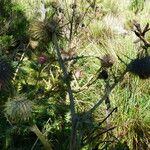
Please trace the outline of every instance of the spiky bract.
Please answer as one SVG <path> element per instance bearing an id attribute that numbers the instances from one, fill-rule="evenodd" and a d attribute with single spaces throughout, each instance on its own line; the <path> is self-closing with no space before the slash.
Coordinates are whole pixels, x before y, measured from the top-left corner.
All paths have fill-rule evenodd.
<path id="1" fill-rule="evenodd" d="M 12 122 L 17 123 L 25 122 L 29 121 L 32 116 L 33 104 L 31 101 L 27 100 L 25 96 L 16 96 L 18 97 L 14 97 L 14 99 L 12 99 L 6 102 L 5 107 L 5 111 L 6 115 Z"/>
<path id="2" fill-rule="evenodd" d="M 110 55 L 111 54 L 108 54 L 104 55 L 101 59 L 101 63 L 102 67 L 103 67 L 107 68 L 112 67 L 116 60 L 115 60 L 114 56 Z"/>
<path id="3" fill-rule="evenodd" d="M 53 36 L 54 34 L 58 36 L 58 38 L 61 34 L 61 29 L 59 25 L 59 21 L 58 21 L 54 19 L 49 19 L 47 20 L 42 21 L 44 22 L 41 21 L 37 21 L 32 24 L 31 25 L 30 30 L 30 34 L 32 39 L 45 42 L 49 42 L 52 41 Z"/>

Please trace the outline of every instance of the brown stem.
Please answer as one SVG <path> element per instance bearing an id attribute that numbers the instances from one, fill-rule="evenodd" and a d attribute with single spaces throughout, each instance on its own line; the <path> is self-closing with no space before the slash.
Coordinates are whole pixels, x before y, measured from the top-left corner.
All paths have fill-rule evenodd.
<path id="1" fill-rule="evenodd" d="M 136 31 L 133 32 L 140 38 L 140 39 L 144 44 L 146 47 L 150 47 L 150 43 L 141 35 Z"/>
<path id="2" fill-rule="evenodd" d="M 110 114 L 111 116 L 113 112 L 117 110 L 117 107 L 115 107 L 101 122 L 99 122 L 98 126 L 101 126 L 110 116 Z M 91 135 L 96 131 L 96 128 L 94 129 L 90 132 L 89 133 L 83 140 L 83 142 L 87 140 L 90 136 Z"/>
<path id="3" fill-rule="evenodd" d="M 76 9 L 76 0 L 74 0 L 73 6 L 74 4 L 73 9 L 72 16 L 70 24 L 70 36 L 69 39 L 71 43 L 73 32 L 73 26 L 74 20 Z"/>
<path id="4" fill-rule="evenodd" d="M 145 47 L 147 48 L 150 47 L 150 44 L 145 38 L 146 31 L 147 32 L 150 30 L 149 25 L 149 23 L 147 23 L 143 31 L 142 32 L 141 25 L 139 23 L 135 22 L 134 21 L 134 25 L 136 28 L 134 31 L 135 34 L 138 38 L 139 36 L 139 39 L 143 42 Z"/>

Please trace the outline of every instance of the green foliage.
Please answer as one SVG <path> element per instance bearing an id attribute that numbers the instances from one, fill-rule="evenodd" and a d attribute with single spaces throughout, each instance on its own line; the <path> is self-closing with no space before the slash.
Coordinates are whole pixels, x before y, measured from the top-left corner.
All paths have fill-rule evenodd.
<path id="1" fill-rule="evenodd" d="M 26 32 L 28 23 L 27 20 L 24 15 L 21 7 L 20 6 L 13 3 L 9 0 L 2 0 L 1 3 L 2 8 L 1 11 L 1 21 L 6 24 L 4 24 L 4 27 L 7 23 L 7 30 L 8 28 L 7 33 L 8 35 L 12 34 L 13 35 L 17 38 L 19 36 L 23 36 L 25 33 Z M 3 30 L 3 28 L 0 29 Z M 3 22 L 4 20 L 5 22 Z"/>
<path id="2" fill-rule="evenodd" d="M 14 70 L 12 66 L 9 61 L 5 59 L 7 58 L 2 58 L 1 56 L 0 61 L 0 91 L 4 89 L 5 88 L 9 88 L 10 85 L 11 87 L 11 82 L 14 74 Z"/>
<path id="3" fill-rule="evenodd" d="M 5 50 L 9 47 L 14 46 L 15 41 L 14 40 L 13 36 L 6 35 L 2 35 L 0 38 L 0 42 L 1 50 Z M 3 51 L 3 53 L 4 53 L 4 52 Z M 2 55 L 2 54 L 1 53 L 1 55 Z"/>
<path id="4" fill-rule="evenodd" d="M 129 147 L 125 144 L 127 143 L 119 143 L 113 148 L 111 149 L 114 150 L 129 150 Z"/>
<path id="5" fill-rule="evenodd" d="M 105 0 L 102 4 L 104 9 L 106 13 L 111 13 L 115 15 L 118 15 L 116 14 L 120 13 L 119 1 L 117 0 Z"/>
<path id="6" fill-rule="evenodd" d="M 138 1 L 134 0 L 128 5 L 125 0 L 113 0 L 85 1 L 79 0 L 76 4 L 72 4 L 72 0 L 66 1 L 56 1 L 47 0 L 44 5 L 44 1 L 35 1 L 1 0 L 0 3 L 1 8 L 0 13 L 0 89 L 1 106 L 0 117 L 1 122 L 0 127 L 0 147 L 10 150 L 19 149 L 43 149 L 66 150 L 70 148 L 70 141 L 73 127 L 75 126 L 76 134 L 75 140 L 77 149 L 89 150 L 94 149 L 123 150 L 133 149 L 138 150 L 139 148 L 144 150 L 149 149 L 150 138 L 149 113 L 150 108 L 149 97 L 149 55 L 139 60 L 138 55 L 142 51 L 149 53 L 149 48 L 144 49 L 142 41 L 138 42 L 131 31 L 134 27 L 135 19 L 143 26 L 148 22 L 147 15 L 148 7 L 144 5 L 144 0 Z M 149 31 L 143 38 L 149 42 Z M 73 105 L 77 116 L 74 118 L 72 109 Z M 75 100 L 72 102 L 70 98 L 71 93 Z M 68 94 L 69 88 L 71 92 Z M 126 74 L 125 70 L 129 71 Z"/>
<path id="7" fill-rule="evenodd" d="M 134 12 L 136 13 L 143 10 L 144 6 L 144 0 L 132 0 L 129 8 Z"/>

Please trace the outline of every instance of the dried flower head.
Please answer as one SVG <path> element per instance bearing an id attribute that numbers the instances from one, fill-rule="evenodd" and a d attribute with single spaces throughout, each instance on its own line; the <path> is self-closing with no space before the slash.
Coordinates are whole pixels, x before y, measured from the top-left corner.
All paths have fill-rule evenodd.
<path id="1" fill-rule="evenodd" d="M 74 74 L 76 78 L 76 79 L 80 79 L 83 75 L 83 71 L 79 69 L 78 69 L 76 70 L 75 70 Z"/>
<path id="2" fill-rule="evenodd" d="M 77 55 L 75 51 L 73 50 L 75 49 L 70 49 L 69 51 L 65 51 L 62 47 L 61 52 L 61 56 L 63 60 L 75 58 Z"/>
<path id="3" fill-rule="evenodd" d="M 32 49 L 36 49 L 39 45 L 39 42 L 35 40 L 30 39 L 30 45 Z"/>
<path id="4" fill-rule="evenodd" d="M 31 24 L 30 29 L 30 34 L 32 39 L 39 41 L 48 42 L 52 41 L 52 39 L 54 34 L 58 36 L 56 37 L 60 37 L 61 35 L 61 30 L 59 22 L 59 20 L 51 18 L 43 21 L 37 21 Z"/>
<path id="5" fill-rule="evenodd" d="M 102 67 L 103 67 L 107 68 L 112 67 L 116 60 L 115 60 L 114 56 L 110 55 L 111 54 L 108 54 L 104 55 L 101 59 L 100 58 L 101 62 Z"/>

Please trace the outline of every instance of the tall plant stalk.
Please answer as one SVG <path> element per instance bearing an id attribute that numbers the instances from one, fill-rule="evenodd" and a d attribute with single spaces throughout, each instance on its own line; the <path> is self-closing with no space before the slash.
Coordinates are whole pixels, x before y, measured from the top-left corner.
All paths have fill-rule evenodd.
<path id="1" fill-rule="evenodd" d="M 72 90 L 70 84 L 67 80 L 69 76 L 69 75 L 66 68 L 64 64 L 64 62 L 61 56 L 60 50 L 57 40 L 58 42 L 57 37 L 54 33 L 53 38 L 53 42 L 55 49 L 57 57 L 58 57 L 58 61 L 63 73 L 63 79 L 65 83 L 67 86 L 67 90 L 69 97 L 70 103 L 70 107 L 72 122 L 72 130 L 70 144 L 70 150 L 76 150 L 77 142 L 76 144 L 77 136 L 77 123 L 78 119 L 75 109 L 75 101 Z"/>

